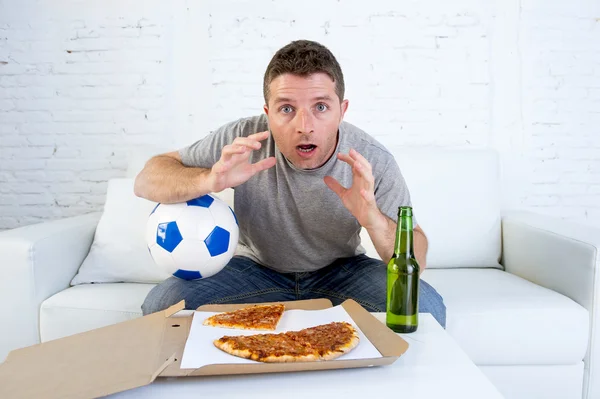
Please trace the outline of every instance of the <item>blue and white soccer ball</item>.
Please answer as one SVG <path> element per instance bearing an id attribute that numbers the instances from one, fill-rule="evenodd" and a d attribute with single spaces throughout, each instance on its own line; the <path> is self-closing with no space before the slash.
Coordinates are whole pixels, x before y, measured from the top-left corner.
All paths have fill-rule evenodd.
<path id="1" fill-rule="evenodd" d="M 237 220 L 233 211 L 226 203 L 214 196 L 208 194 L 198 198 L 184 203 L 170 204 L 158 204 L 149 216 L 146 231 L 146 239 L 151 256 L 157 265 L 173 276 L 187 280 L 199 279 L 209 277 L 221 271 L 233 256 L 238 243 L 239 231 Z"/>

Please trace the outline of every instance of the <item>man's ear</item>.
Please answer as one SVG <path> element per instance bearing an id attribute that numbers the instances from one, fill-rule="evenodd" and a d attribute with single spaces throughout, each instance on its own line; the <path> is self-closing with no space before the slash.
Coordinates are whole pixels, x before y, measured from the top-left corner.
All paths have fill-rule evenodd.
<path id="1" fill-rule="evenodd" d="M 269 109 L 267 104 L 266 103 L 263 107 L 263 109 L 266 115 L 268 115 Z"/>
<path id="2" fill-rule="evenodd" d="M 345 99 L 347 100 L 342 101 L 341 106 L 341 112 L 340 123 L 343 118 L 348 108 L 349 104 L 349 100 Z"/>

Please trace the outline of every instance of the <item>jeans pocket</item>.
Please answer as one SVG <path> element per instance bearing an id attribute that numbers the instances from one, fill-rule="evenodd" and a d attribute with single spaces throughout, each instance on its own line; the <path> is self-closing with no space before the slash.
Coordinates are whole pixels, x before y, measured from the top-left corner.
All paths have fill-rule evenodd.
<path id="1" fill-rule="evenodd" d="M 250 259 L 245 257 L 239 256 L 234 256 L 229 262 L 226 267 L 231 270 L 240 273 L 249 273 L 259 265 Z"/>
<path id="2" fill-rule="evenodd" d="M 359 271 L 365 272 L 366 271 L 379 268 L 386 267 L 386 265 L 383 261 L 373 258 L 371 258 L 363 254 L 364 255 L 359 255 L 346 261 L 341 263 L 341 268 L 347 273 L 353 274 Z"/>

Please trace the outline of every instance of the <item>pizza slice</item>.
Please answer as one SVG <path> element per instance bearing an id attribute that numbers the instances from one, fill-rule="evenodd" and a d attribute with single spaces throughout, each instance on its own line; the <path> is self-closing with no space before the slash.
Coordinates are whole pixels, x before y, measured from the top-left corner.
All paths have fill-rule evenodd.
<path id="1" fill-rule="evenodd" d="M 256 305 L 236 310 L 236 311 L 222 313 L 214 315 L 204 320 L 203 324 L 210 326 L 237 329 L 260 330 L 268 330 L 275 331 L 285 309 L 285 304 L 270 304 L 268 305 Z"/>
<path id="2" fill-rule="evenodd" d="M 331 360 L 349 352 L 357 346 L 359 342 L 359 337 L 355 328 L 350 324 L 346 322 L 334 322 L 304 329 L 295 333 L 299 340 L 308 344 L 318 353 L 320 360 Z"/>
<path id="3" fill-rule="evenodd" d="M 226 336 L 214 341 L 214 345 L 225 352 L 235 356 L 262 362 L 285 362 L 314 361 L 319 360 L 318 352 L 309 345 L 299 340 L 296 340 L 293 335 L 286 333 L 281 333 L 277 334 L 262 334 L 246 336 Z"/>
<path id="4" fill-rule="evenodd" d="M 297 331 L 275 334 L 262 334 L 243 336 L 225 336 L 213 342 L 216 347 L 232 355 L 262 362 L 293 362 L 327 360 L 331 360 L 349 352 L 359 344 L 359 336 L 353 326 L 345 322 L 334 322 Z"/>

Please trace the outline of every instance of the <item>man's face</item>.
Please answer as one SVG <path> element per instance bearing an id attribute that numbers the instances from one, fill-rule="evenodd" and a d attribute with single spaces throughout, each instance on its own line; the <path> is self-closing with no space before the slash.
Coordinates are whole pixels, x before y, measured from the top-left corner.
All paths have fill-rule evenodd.
<path id="1" fill-rule="evenodd" d="M 346 111 L 349 102 L 345 99 L 342 103 L 335 92 L 335 83 L 326 73 L 316 73 L 305 77 L 289 74 L 280 75 L 271 82 L 268 104 L 264 108 L 274 140 L 282 154 L 296 167 L 302 169 L 313 169 L 322 166 L 334 153 L 337 143 L 338 128 Z"/>

